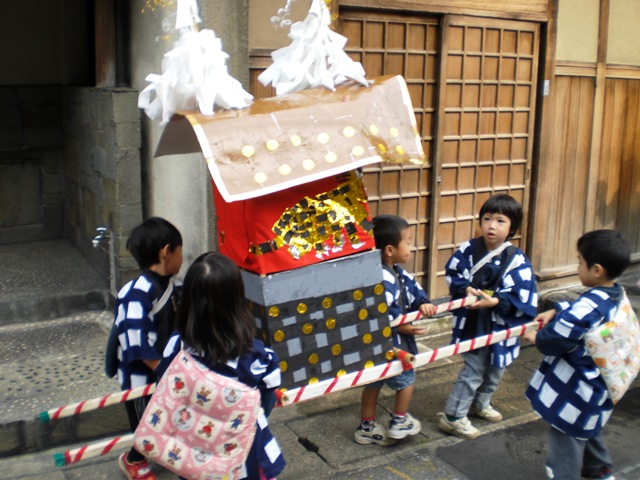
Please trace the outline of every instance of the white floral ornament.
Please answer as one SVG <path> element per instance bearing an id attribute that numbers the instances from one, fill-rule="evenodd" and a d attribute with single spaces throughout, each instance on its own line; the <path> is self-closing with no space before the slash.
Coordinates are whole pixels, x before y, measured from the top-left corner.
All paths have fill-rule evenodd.
<path id="1" fill-rule="evenodd" d="M 214 31 L 209 29 L 195 30 L 195 24 L 200 22 L 197 10 L 197 6 L 193 0 L 179 0 L 176 28 L 180 30 L 180 36 L 173 49 L 165 54 L 162 61 L 162 74 L 150 74 L 144 79 L 151 83 L 139 94 L 138 107 L 144 109 L 148 117 L 154 120 L 160 120 L 164 126 L 176 111 L 199 109 L 203 115 L 213 115 L 215 106 L 227 109 L 248 107 L 253 99 L 252 95 L 245 91 L 239 81 L 229 75 L 226 64 L 227 55 L 222 49 L 221 40 L 215 36 Z"/>
<path id="2" fill-rule="evenodd" d="M 331 16 L 324 0 L 313 0 L 308 14 L 304 21 L 294 23 L 291 27 L 289 37 L 293 40 L 290 45 L 277 50 L 272 53 L 273 64 L 258 76 L 258 80 L 265 86 L 271 84 L 276 90 L 276 96 L 292 92 L 322 86 L 335 91 L 335 86 L 352 79 L 368 87 L 363 66 L 358 62 L 354 62 L 344 51 L 347 38 L 331 30 Z"/>

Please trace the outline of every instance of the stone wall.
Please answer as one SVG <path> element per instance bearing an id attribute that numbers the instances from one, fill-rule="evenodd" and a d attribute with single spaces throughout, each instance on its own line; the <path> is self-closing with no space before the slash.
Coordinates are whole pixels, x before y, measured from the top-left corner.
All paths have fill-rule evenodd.
<path id="1" fill-rule="evenodd" d="M 63 174 L 60 87 L 0 87 L 0 205 L 0 244 L 5 244 L 59 238 L 63 237 Z"/>
<path id="2" fill-rule="evenodd" d="M 125 247 L 130 230 L 142 221 L 141 169 L 140 158 L 141 135 L 140 130 L 140 112 L 137 106 L 137 91 L 125 89 L 65 88 L 64 92 L 63 113 L 63 131 L 66 217 L 65 222 L 65 235 L 110 282 L 110 289 L 113 295 L 120 286 L 137 272 L 137 266 Z M 92 242 L 96 234 L 96 227 L 105 226 L 109 229 L 109 238 L 94 248 Z"/>

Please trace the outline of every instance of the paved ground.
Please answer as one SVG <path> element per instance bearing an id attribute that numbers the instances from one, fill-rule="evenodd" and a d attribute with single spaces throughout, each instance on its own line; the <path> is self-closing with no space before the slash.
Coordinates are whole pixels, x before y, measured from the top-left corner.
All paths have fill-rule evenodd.
<path id="1" fill-rule="evenodd" d="M 339 478 L 359 480 L 371 479 L 452 480 L 489 480 L 543 478 L 542 468 L 546 426 L 536 419 L 523 395 L 528 380 L 540 361 L 540 354 L 532 347 L 527 347 L 514 365 L 508 369 L 493 402 L 504 414 L 506 420 L 496 425 L 478 420 L 474 422 L 484 435 L 473 441 L 462 441 L 437 430 L 436 415 L 441 409 L 460 368 L 460 360 L 456 357 L 442 360 L 419 370 L 411 412 L 424 423 L 421 433 L 392 447 L 359 446 L 351 438 L 359 416 L 359 389 L 338 393 L 316 400 L 275 410 L 269 420 L 289 463 L 280 480 Z M 111 313 L 98 309 L 45 321 L 5 324 L 0 320 L 0 442 L 0 479 L 73 480 L 82 478 L 117 480 L 123 478 L 115 462 L 119 450 L 63 468 L 54 467 L 54 454 L 126 431 L 127 425 L 123 410 L 118 406 L 56 422 L 42 423 L 34 418 L 43 410 L 116 391 L 117 384 L 104 376 L 102 359 Z M 640 461 L 637 457 L 637 439 L 640 435 L 640 383 L 636 380 L 635 387 L 617 407 L 606 432 L 620 480 L 640 480 Z M 66 249 L 57 255 L 62 260 L 57 275 L 73 274 L 74 266 L 85 264 Z M 383 389 L 378 408 L 378 418 L 386 419 L 393 401 L 391 392 Z M 636 308 L 640 299 L 636 277 L 624 281 Z M 430 347 L 441 347 L 448 339 L 436 333 L 423 341 Z M 5 271 L 7 249 L 0 245 L 0 270 Z M 157 468 L 161 480 L 176 479 L 173 474 Z M 38 276 L 32 276 L 29 285 L 37 298 Z M 0 303 L 5 300 L 6 286 L 0 292 Z M 64 292 L 53 293 L 61 302 Z M 556 295 L 576 295 L 577 291 L 565 292 Z M 8 296 L 12 302 L 18 290 Z M 21 255 L 13 249 L 11 255 Z"/>

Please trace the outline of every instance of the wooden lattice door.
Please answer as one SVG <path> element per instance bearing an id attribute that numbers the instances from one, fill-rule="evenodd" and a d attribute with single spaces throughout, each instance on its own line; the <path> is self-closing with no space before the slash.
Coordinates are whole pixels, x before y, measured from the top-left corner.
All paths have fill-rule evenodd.
<path id="1" fill-rule="evenodd" d="M 402 75 L 407 82 L 422 142 L 427 158 L 427 164 L 423 167 L 394 165 L 372 166 L 364 169 L 364 179 L 372 216 L 379 214 L 394 214 L 405 218 L 413 228 L 414 254 L 406 268 L 415 274 L 418 281 L 424 284 L 428 274 L 429 260 L 430 219 L 432 188 L 434 130 L 436 111 L 436 81 L 440 32 L 438 18 L 421 15 L 397 14 L 385 12 L 342 9 L 339 16 L 340 32 L 349 39 L 344 50 L 356 61 L 361 62 L 369 78 L 384 75 Z"/>
<path id="2" fill-rule="evenodd" d="M 444 296 L 448 293 L 444 277 L 444 265 L 459 244 L 477 235 L 477 216 L 482 203 L 494 193 L 508 193 L 521 202 L 526 212 L 529 193 L 529 180 L 532 155 L 539 38 L 539 25 L 535 23 L 457 16 L 445 16 L 442 25 L 442 60 L 439 80 L 440 94 L 435 163 L 435 193 L 432 213 L 434 220 L 434 234 L 431 240 L 431 250 L 437 254 L 433 256 L 429 279 L 429 289 L 433 297 Z M 513 243 L 522 245 L 526 230 L 526 221 Z"/>

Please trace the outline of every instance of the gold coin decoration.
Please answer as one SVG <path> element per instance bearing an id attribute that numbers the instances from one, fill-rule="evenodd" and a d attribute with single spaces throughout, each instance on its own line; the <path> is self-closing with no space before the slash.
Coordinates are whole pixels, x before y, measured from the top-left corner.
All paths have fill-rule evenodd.
<path id="1" fill-rule="evenodd" d="M 336 344 L 332 346 L 331 351 L 334 356 L 338 356 L 341 354 L 342 350 L 340 345 L 338 344 Z"/>
<path id="2" fill-rule="evenodd" d="M 278 170 L 281 175 L 285 176 L 290 174 L 292 170 L 291 166 L 287 164 L 283 164 L 281 165 L 280 165 Z"/>
<path id="3" fill-rule="evenodd" d="M 277 342 L 281 342 L 284 340 L 285 336 L 284 332 L 282 330 L 278 330 L 274 332 L 274 340 Z"/>
<path id="4" fill-rule="evenodd" d="M 314 384 L 319 382 L 317 381 L 319 381 L 317 377 L 311 377 L 308 383 L 310 384 Z"/>
<path id="5" fill-rule="evenodd" d="M 350 138 L 354 136 L 355 134 L 355 130 L 352 126 L 348 126 L 343 129 L 343 135 L 348 138 Z"/>
<path id="6" fill-rule="evenodd" d="M 374 362 L 370 360 L 366 362 L 364 366 L 365 369 L 372 368 L 374 366 Z"/>
<path id="7" fill-rule="evenodd" d="M 286 372 L 288 368 L 288 363 L 286 361 L 282 360 L 279 365 L 280 365 L 280 368 L 281 372 Z"/>
<path id="8" fill-rule="evenodd" d="M 297 307 L 297 312 L 300 314 L 305 314 L 307 311 L 307 305 L 304 303 L 299 303 Z"/>
<path id="9" fill-rule="evenodd" d="M 313 326 L 309 323 L 307 323 L 303 325 L 303 333 L 307 335 L 313 332 Z"/>
<path id="10" fill-rule="evenodd" d="M 355 290 L 353 293 L 353 299 L 357 301 L 358 301 L 362 300 L 363 296 L 363 294 L 361 290 Z"/>
<path id="11" fill-rule="evenodd" d="M 405 150 L 403 146 L 401 145 L 397 145 L 395 149 L 396 151 L 399 155 L 403 155 L 405 154 Z"/>
<path id="12" fill-rule="evenodd" d="M 380 153 L 385 154 L 387 151 L 387 147 L 385 144 L 381 143 L 377 145 L 377 148 Z"/>
<path id="13" fill-rule="evenodd" d="M 319 359 L 318 355 L 315 353 L 314 353 L 310 355 L 308 359 L 309 363 L 313 365 L 317 364 L 317 363 Z"/>
<path id="14" fill-rule="evenodd" d="M 364 344 L 370 344 L 372 341 L 372 335 L 369 333 L 367 333 L 363 336 L 362 340 Z"/>
<path id="15" fill-rule="evenodd" d="M 382 284 L 378 284 L 374 287 L 374 291 L 375 295 L 380 295 L 384 292 L 384 288 Z"/>
<path id="16" fill-rule="evenodd" d="M 323 308 L 327 309 L 331 307 L 332 305 L 332 300 L 330 297 L 326 297 L 322 300 L 322 304 Z"/>
<path id="17" fill-rule="evenodd" d="M 330 151 L 326 153 L 324 159 L 329 163 L 334 163 L 337 161 L 337 157 L 338 158 L 336 153 L 332 151 Z"/>
<path id="18" fill-rule="evenodd" d="M 365 320 L 368 316 L 368 311 L 364 308 L 360 310 L 358 314 L 360 320 Z"/>
<path id="19" fill-rule="evenodd" d="M 337 378 L 338 377 L 345 375 L 347 373 L 346 370 L 342 369 L 340 370 L 336 373 Z"/>
<path id="20" fill-rule="evenodd" d="M 381 313 L 386 313 L 386 312 L 388 309 L 388 307 L 386 303 L 380 303 L 378 306 L 378 311 Z"/>
<path id="21" fill-rule="evenodd" d="M 385 338 L 387 338 L 392 334 L 392 330 L 390 326 L 387 326 L 383 329 L 382 334 Z"/>
<path id="22" fill-rule="evenodd" d="M 272 151 L 273 151 L 277 150 L 279 146 L 279 142 L 275 139 L 270 139 L 266 142 L 266 146 L 267 150 Z"/>
<path id="23" fill-rule="evenodd" d="M 327 328 L 330 329 L 334 329 L 336 325 L 336 319 L 334 318 L 328 318 L 325 323 Z"/>
<path id="24" fill-rule="evenodd" d="M 385 353 L 385 357 L 388 361 L 392 361 L 395 357 L 395 354 L 393 350 L 390 350 Z"/>
<path id="25" fill-rule="evenodd" d="M 241 152 L 244 157 L 249 158 L 255 154 L 255 150 L 253 146 L 249 145 L 246 145 L 242 147 Z"/>
<path id="26" fill-rule="evenodd" d="M 302 144 L 302 140 L 300 136 L 298 135 L 293 135 L 290 137 L 290 141 L 293 146 L 296 147 Z"/>
<path id="27" fill-rule="evenodd" d="M 271 306 L 269 309 L 269 316 L 273 318 L 277 317 L 279 314 L 279 308 L 276 306 Z"/>

